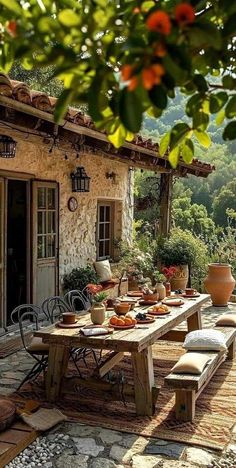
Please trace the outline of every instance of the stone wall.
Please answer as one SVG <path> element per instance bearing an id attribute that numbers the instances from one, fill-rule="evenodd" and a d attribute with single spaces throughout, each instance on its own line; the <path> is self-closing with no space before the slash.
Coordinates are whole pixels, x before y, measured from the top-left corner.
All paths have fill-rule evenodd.
<path id="1" fill-rule="evenodd" d="M 49 153 L 50 145 L 45 145 L 40 138 L 33 142 L 27 140 L 27 136 L 19 138 L 18 133 L 9 133 L 17 142 L 16 158 L 9 160 L 0 159 L 0 170 L 17 171 L 32 174 L 38 179 L 54 181 L 59 182 L 59 217 L 60 221 L 59 240 L 60 261 L 59 266 L 60 278 L 66 273 L 70 272 L 72 268 L 92 263 L 96 258 L 96 236 L 97 200 L 115 200 L 115 237 L 120 237 L 125 240 L 130 240 L 132 228 L 133 206 L 132 192 L 133 182 L 133 172 L 129 170 L 129 165 L 97 155 L 87 154 L 81 155 L 78 160 L 72 150 L 66 151 L 67 160 L 65 157 L 65 151 L 57 148 Z M 78 166 L 84 166 L 87 173 L 91 178 L 89 193 L 72 193 L 70 174 Z M 69 211 L 67 204 L 70 196 L 75 196 L 78 202 L 78 209 L 73 213 Z M 116 174 L 115 180 L 106 177 L 106 172 L 112 172 Z"/>

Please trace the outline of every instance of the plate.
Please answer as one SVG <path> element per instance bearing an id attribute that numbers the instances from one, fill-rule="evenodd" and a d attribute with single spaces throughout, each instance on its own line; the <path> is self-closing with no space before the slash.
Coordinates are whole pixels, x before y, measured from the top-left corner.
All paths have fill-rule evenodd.
<path id="1" fill-rule="evenodd" d="M 118 330 L 132 329 L 134 328 L 136 324 L 128 325 L 123 325 L 125 326 L 119 325 L 111 325 L 110 323 L 110 327 L 115 328 L 113 329 Z"/>
<path id="2" fill-rule="evenodd" d="M 190 294 L 192 295 L 184 293 L 182 294 L 181 295 L 181 296 L 187 298 L 191 298 L 200 297 L 200 293 Z"/>
<path id="3" fill-rule="evenodd" d="M 164 304 L 168 306 L 168 305 L 171 306 L 180 306 L 184 304 L 184 301 L 181 299 L 164 299 L 163 301 L 162 299 L 162 304 Z"/>
<path id="4" fill-rule="evenodd" d="M 155 305 L 159 302 L 157 301 L 146 301 L 143 299 L 142 298 L 139 302 L 139 305 Z"/>
<path id="5" fill-rule="evenodd" d="M 141 291 L 128 291 L 127 294 L 128 297 L 142 297 L 142 295 L 143 295 Z"/>
<path id="6" fill-rule="evenodd" d="M 67 329 L 74 328 L 79 328 L 84 327 L 84 324 L 77 322 L 76 322 L 72 324 L 66 324 L 62 322 L 58 322 L 57 325 L 58 327 Z"/>
<path id="7" fill-rule="evenodd" d="M 147 318 L 143 320 L 136 319 L 138 324 L 146 324 L 155 322 L 155 318 L 153 317 L 148 317 L 148 316 L 147 314 Z"/>
<path id="8" fill-rule="evenodd" d="M 156 311 L 158 312 L 153 311 L 150 307 L 150 309 L 148 309 L 149 316 L 150 315 L 158 316 L 170 314 L 171 311 L 169 310 L 161 312 Z"/>

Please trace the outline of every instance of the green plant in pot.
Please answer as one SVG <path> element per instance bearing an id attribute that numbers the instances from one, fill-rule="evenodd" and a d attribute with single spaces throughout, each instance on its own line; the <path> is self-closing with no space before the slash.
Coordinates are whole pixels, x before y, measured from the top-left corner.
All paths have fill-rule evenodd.
<path id="1" fill-rule="evenodd" d="M 186 287 L 188 282 L 189 276 L 189 268 L 194 260 L 194 258 L 197 253 L 196 248 L 193 244 L 191 235 L 187 232 L 179 229 L 173 229 L 168 239 L 160 238 L 157 243 L 157 249 L 156 254 L 157 260 L 161 265 L 166 267 L 173 266 L 175 267 L 175 272 L 172 277 L 170 281 L 172 290 L 182 289 L 183 291 Z"/>
<path id="2" fill-rule="evenodd" d="M 94 285 L 90 284 L 87 288 L 90 294 L 90 299 L 92 304 L 91 311 L 91 319 L 92 323 L 97 325 L 101 325 L 103 324 L 105 320 L 105 316 L 106 308 L 104 302 L 107 296 L 107 294 L 106 293 L 101 291 L 102 287 L 99 285 Z"/>
<path id="3" fill-rule="evenodd" d="M 166 289 L 163 283 L 166 281 L 166 276 L 158 270 L 154 270 L 152 274 L 152 285 L 155 286 L 155 289 L 159 295 L 159 299 L 161 300 L 165 298 L 166 296 Z"/>

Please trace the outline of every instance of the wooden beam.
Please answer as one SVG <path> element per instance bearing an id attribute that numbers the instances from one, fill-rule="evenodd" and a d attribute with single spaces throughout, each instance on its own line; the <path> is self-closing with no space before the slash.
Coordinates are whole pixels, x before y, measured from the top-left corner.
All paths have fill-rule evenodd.
<path id="1" fill-rule="evenodd" d="M 135 393 L 134 386 L 129 384 L 123 383 L 125 384 L 112 383 L 101 380 L 94 378 L 85 379 L 78 377 L 64 377 L 63 382 L 62 389 L 62 393 L 68 394 L 72 394 L 76 392 L 76 387 L 81 387 L 86 388 L 97 391 L 103 393 L 108 393 L 112 400 L 122 400 L 122 394 L 126 401 L 130 401 L 134 402 L 134 395 Z"/>
<path id="2" fill-rule="evenodd" d="M 160 187 L 160 209 L 159 234 L 166 237 L 169 233 L 171 225 L 171 201 L 172 193 L 173 175 L 171 174 L 161 174 Z"/>
<path id="3" fill-rule="evenodd" d="M 123 359 L 124 355 L 124 353 L 123 352 L 117 353 L 118 352 L 113 352 L 109 354 L 108 358 L 95 369 L 95 371 L 94 375 L 98 375 L 101 378 L 105 376 L 109 371 Z"/>

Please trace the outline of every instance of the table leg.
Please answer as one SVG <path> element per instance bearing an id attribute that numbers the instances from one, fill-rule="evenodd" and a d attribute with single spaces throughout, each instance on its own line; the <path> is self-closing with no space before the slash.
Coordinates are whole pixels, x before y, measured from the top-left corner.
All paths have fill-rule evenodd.
<path id="1" fill-rule="evenodd" d="M 199 309 L 198 311 L 194 312 L 194 314 L 187 318 L 187 324 L 188 332 L 195 331 L 193 330 L 198 330 L 202 329 L 202 325 L 201 312 Z"/>
<path id="2" fill-rule="evenodd" d="M 149 416 L 153 415 L 154 411 L 153 395 L 154 379 L 154 375 L 152 354 L 152 350 L 151 346 L 138 353 L 132 353 L 132 357 L 134 376 L 135 401 L 136 407 L 136 412 L 138 416 Z"/>
<path id="3" fill-rule="evenodd" d="M 59 346 L 54 344 L 49 346 L 49 351 L 48 368 L 46 378 L 46 394 L 48 401 L 53 402 L 59 397 L 61 388 L 61 381 L 66 371 L 68 363 L 69 357 L 69 349 L 63 346 Z"/>

